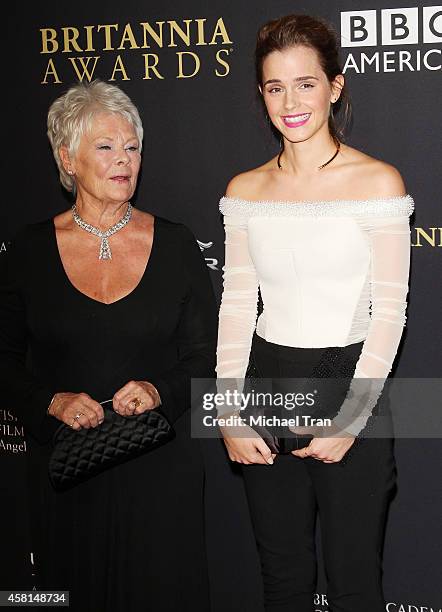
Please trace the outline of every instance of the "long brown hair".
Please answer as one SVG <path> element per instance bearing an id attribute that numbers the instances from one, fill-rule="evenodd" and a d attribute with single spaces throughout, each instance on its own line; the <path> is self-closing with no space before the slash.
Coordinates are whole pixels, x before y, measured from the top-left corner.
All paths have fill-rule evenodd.
<path id="1" fill-rule="evenodd" d="M 281 51 L 297 45 L 303 45 L 316 51 L 322 69 L 331 84 L 338 74 L 343 74 L 339 54 L 339 47 L 337 35 L 332 26 L 320 18 L 302 14 L 292 14 L 273 20 L 263 25 L 258 32 L 255 53 L 256 83 L 262 87 L 263 60 L 274 51 Z M 335 141 L 344 139 L 346 129 L 349 125 L 351 120 L 351 106 L 347 87 L 345 83 L 339 98 L 332 106 L 332 110 L 328 122 L 330 134 Z M 337 121 L 338 114 L 341 119 Z"/>

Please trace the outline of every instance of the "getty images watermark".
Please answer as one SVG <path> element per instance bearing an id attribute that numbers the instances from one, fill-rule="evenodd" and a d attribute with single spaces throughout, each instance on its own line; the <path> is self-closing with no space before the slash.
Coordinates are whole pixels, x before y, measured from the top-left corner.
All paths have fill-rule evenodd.
<path id="1" fill-rule="evenodd" d="M 235 389 L 228 389 L 223 392 L 207 392 L 202 395 L 202 409 L 211 413 L 202 415 L 203 425 L 208 427 L 217 426 L 241 426 L 250 425 L 295 427 L 300 426 L 331 426 L 333 419 L 316 417 L 309 414 L 296 414 L 289 416 L 290 411 L 315 405 L 315 398 L 316 390 L 306 394 L 299 392 L 277 392 L 250 391 L 246 392 Z M 286 416 L 274 410 L 282 408 L 287 411 Z M 264 407 L 267 411 L 261 411 Z"/>
<path id="2" fill-rule="evenodd" d="M 442 438 L 442 421 L 439 401 L 442 396 L 442 378 L 434 378 L 343 379 L 335 378 L 290 378 L 264 379 L 192 379 L 192 436 L 198 438 L 213 438 L 222 436 L 220 427 L 231 427 L 229 435 L 249 437 L 251 428 L 258 432 L 263 428 L 276 431 L 279 437 L 292 437 L 296 427 L 313 427 L 315 436 L 339 435 L 339 431 L 365 437 L 380 438 Z"/>

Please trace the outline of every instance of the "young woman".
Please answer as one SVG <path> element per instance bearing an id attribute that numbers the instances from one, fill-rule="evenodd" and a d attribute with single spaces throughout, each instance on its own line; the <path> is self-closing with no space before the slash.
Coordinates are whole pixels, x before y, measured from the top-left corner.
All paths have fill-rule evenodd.
<path id="1" fill-rule="evenodd" d="M 340 110 L 350 111 L 335 32 L 325 22 L 305 15 L 290 15 L 265 24 L 258 33 L 256 52 L 257 84 L 271 125 L 281 136 L 281 152 L 263 165 L 232 178 L 219 207 L 224 215 L 226 238 L 224 286 L 219 321 L 217 364 L 217 378 L 243 378 L 251 357 L 260 378 L 309 377 L 332 350 L 352 366 L 352 386 L 359 379 L 384 381 L 391 370 L 405 323 L 410 253 L 409 217 L 415 206 L 397 169 L 341 142 L 335 119 Z M 374 406 L 368 399 L 356 416 L 349 392 L 324 436 L 319 429 L 294 429 L 297 434 L 311 433 L 313 437 L 296 439 L 298 449 L 280 455 L 246 425 L 240 437 L 229 427 L 221 427 L 230 460 L 241 463 L 262 569 L 266 612 L 312 612 L 316 585 L 315 520 L 319 512 L 330 612 L 380 612 L 386 610 L 381 583 L 381 552 L 386 512 L 396 476 L 391 436 L 366 437 L 363 444 L 355 444 L 356 435 L 362 435 Z M 262 296 L 263 310 L 256 322 L 258 288 Z"/>

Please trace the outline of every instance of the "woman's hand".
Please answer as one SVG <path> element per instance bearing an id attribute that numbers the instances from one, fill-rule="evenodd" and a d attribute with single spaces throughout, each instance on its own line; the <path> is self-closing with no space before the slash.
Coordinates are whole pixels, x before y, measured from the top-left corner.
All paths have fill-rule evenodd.
<path id="1" fill-rule="evenodd" d="M 119 390 L 115 394 L 113 398 L 113 407 L 114 411 L 123 416 L 137 415 L 157 407 L 162 403 L 157 389 L 150 383 L 146 381 L 130 381 Z"/>
<path id="2" fill-rule="evenodd" d="M 104 412 L 102 406 L 85 393 L 75 393 L 63 392 L 55 394 L 53 399 L 48 409 L 48 413 L 76 430 L 83 428 L 89 428 L 98 426 L 104 420 Z"/>
<path id="3" fill-rule="evenodd" d="M 218 426 L 222 434 L 230 460 L 247 465 L 252 464 L 272 464 L 276 455 L 272 453 L 268 446 L 255 430 L 245 424 L 236 426 Z"/>
<path id="4" fill-rule="evenodd" d="M 301 449 L 292 452 L 292 454 L 300 458 L 312 457 L 325 463 L 335 463 L 341 461 L 344 456 L 354 443 L 356 437 L 344 431 L 332 424 L 331 426 L 323 427 L 296 427 L 290 428 L 293 432 L 302 435 L 310 434 L 314 436 L 309 445 Z M 314 437 L 319 435 L 322 437 Z M 327 437 L 324 437 L 326 433 Z"/>

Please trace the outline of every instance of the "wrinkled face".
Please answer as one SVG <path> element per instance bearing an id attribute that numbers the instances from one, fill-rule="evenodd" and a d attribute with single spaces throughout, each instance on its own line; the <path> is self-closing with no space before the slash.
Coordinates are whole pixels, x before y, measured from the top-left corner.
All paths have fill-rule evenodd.
<path id="1" fill-rule="evenodd" d="M 134 128 L 122 115 L 102 112 L 95 115 L 92 120 L 91 127 L 82 137 L 75 155 L 70 161 L 70 167 L 74 175 L 79 196 L 89 197 L 104 203 L 122 203 L 128 201 L 132 196 L 135 190 L 141 161 L 140 145 Z"/>
<path id="2" fill-rule="evenodd" d="M 343 77 L 336 79 L 332 85 L 322 69 L 316 51 L 306 46 L 299 45 L 280 51 L 274 51 L 265 58 L 263 64 L 263 84 L 260 88 L 269 116 L 273 124 L 289 141 L 298 142 L 309 139 L 320 130 L 328 130 L 328 119 L 330 111 L 330 104 L 338 98 L 340 89 L 343 83 Z"/>

